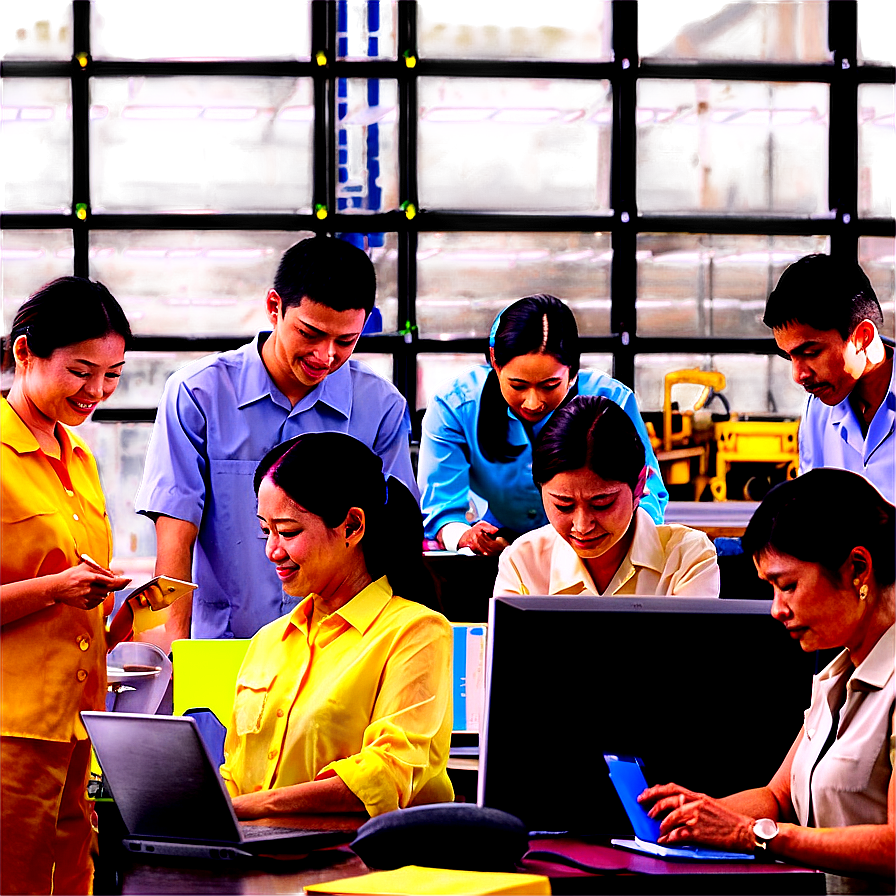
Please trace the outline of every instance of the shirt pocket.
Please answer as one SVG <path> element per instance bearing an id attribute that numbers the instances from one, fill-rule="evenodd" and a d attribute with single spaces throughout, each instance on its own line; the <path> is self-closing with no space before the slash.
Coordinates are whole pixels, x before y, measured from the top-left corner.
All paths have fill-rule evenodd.
<path id="1" fill-rule="evenodd" d="M 853 747 L 835 744 L 821 761 L 825 764 L 824 779 L 827 786 L 833 791 L 860 793 L 868 790 L 873 771 L 880 752 L 881 742 L 873 741 L 865 741 L 860 752 Z"/>
<path id="2" fill-rule="evenodd" d="M 237 736 L 244 736 L 250 734 L 257 733 L 261 728 L 268 696 L 276 679 L 276 675 L 259 675 L 238 677 L 234 705 L 234 719 Z"/>

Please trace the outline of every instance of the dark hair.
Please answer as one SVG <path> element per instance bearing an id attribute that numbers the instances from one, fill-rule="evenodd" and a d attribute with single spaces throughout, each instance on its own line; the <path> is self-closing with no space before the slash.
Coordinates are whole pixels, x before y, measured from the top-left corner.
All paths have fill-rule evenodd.
<path id="1" fill-rule="evenodd" d="M 815 468 L 793 480 L 780 483 L 770 490 L 752 516 L 742 539 L 743 551 L 754 558 L 770 549 L 806 562 L 816 563 L 835 574 L 847 560 L 852 549 L 859 546 L 865 547 L 872 556 L 876 581 L 883 586 L 891 584 L 896 576 L 896 531 L 894 527 L 894 505 L 886 500 L 872 484 L 858 473 L 836 468 Z"/>
<path id="2" fill-rule="evenodd" d="M 299 305 L 306 298 L 337 311 L 363 309 L 368 316 L 374 305 L 376 293 L 376 277 L 372 262 L 363 250 L 344 240 L 325 236 L 315 236 L 296 243 L 283 254 L 274 279 L 274 287 L 281 299 L 281 315 L 290 307 Z"/>
<path id="3" fill-rule="evenodd" d="M 587 468 L 605 480 L 626 483 L 634 491 L 645 465 L 645 449 L 632 420 L 620 406 L 605 396 L 578 396 L 556 411 L 539 436 L 533 450 L 533 478 L 539 489 L 560 473 Z"/>
<path id="4" fill-rule="evenodd" d="M 768 298 L 763 319 L 764 324 L 774 330 L 796 323 L 810 326 L 818 330 L 836 330 L 845 341 L 863 320 L 869 319 L 879 327 L 884 323 L 881 307 L 868 277 L 857 263 L 822 254 L 814 254 L 803 257 L 789 266 L 780 277 L 776 286 Z"/>
<path id="5" fill-rule="evenodd" d="M 130 347 L 132 336 L 129 324 L 123 310 L 117 301 L 103 284 L 83 277 L 65 276 L 49 282 L 32 294 L 17 311 L 3 351 L 3 369 L 14 368 L 13 345 L 20 335 L 26 335 L 29 350 L 36 356 L 46 359 L 57 349 L 116 333 L 124 338 L 126 349 Z"/>
<path id="6" fill-rule="evenodd" d="M 544 353 L 556 358 L 559 363 L 569 368 L 571 379 L 578 375 L 580 360 L 577 324 L 573 313 L 567 305 L 553 295 L 537 294 L 519 299 L 499 314 L 486 357 L 490 364 L 493 350 L 495 366 L 502 367 L 514 358 L 533 353 Z M 496 372 L 492 369 L 483 387 L 477 424 L 477 440 L 483 456 L 492 462 L 509 462 L 519 455 L 523 448 L 508 444 L 508 429 L 507 404 L 503 397 Z"/>
<path id="7" fill-rule="evenodd" d="M 422 553 L 423 532 L 422 517 L 418 503 L 406 486 L 394 477 L 384 480 L 382 460 L 362 442 L 342 432 L 305 433 L 271 449 L 258 465 L 254 479 L 256 496 L 263 478 L 268 478 L 305 510 L 320 517 L 328 528 L 335 528 L 343 522 L 351 507 L 359 507 L 365 512 L 365 532 L 361 544 L 368 572 L 375 579 L 386 574 L 395 594 L 433 607 L 437 605 L 432 578 L 423 564 Z"/>

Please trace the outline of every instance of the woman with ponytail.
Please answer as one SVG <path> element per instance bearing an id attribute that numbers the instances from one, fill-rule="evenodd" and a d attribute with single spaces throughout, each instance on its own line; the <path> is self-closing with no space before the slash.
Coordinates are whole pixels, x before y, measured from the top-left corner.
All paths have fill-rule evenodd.
<path id="1" fill-rule="evenodd" d="M 540 294 L 522 298 L 499 313 L 491 329 L 486 366 L 475 367 L 435 397 L 424 415 L 418 469 L 426 538 L 436 538 L 449 550 L 467 547 L 477 554 L 498 554 L 519 535 L 548 524 L 539 490 L 532 480 L 532 444 L 556 409 L 577 395 L 604 396 L 621 406 L 632 420 L 645 449 L 648 474 L 640 505 L 658 525 L 663 523 L 668 496 L 633 391 L 615 379 L 595 371 L 580 371 L 577 320 L 568 306 L 555 296 Z M 471 492 L 488 503 L 488 510 L 479 521 L 468 522 Z"/>
<path id="2" fill-rule="evenodd" d="M 261 532 L 266 539 L 266 552 L 288 594 L 304 598 L 293 611 L 262 628 L 253 638 L 238 677 L 232 722 L 228 727 L 222 771 L 238 818 L 249 818 L 289 813 L 367 811 L 371 816 L 413 805 L 454 800 L 446 769 L 452 724 L 451 683 L 452 630 L 445 617 L 413 601 L 427 597 L 432 584 L 422 563 L 420 510 L 407 488 L 393 476 L 385 482 L 380 458 L 362 443 L 343 433 L 304 434 L 273 449 L 261 462 L 254 478 Z"/>

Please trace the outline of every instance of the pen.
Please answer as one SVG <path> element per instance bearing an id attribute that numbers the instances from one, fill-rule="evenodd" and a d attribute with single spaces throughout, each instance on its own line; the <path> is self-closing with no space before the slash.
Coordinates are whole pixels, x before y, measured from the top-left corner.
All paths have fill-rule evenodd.
<path id="1" fill-rule="evenodd" d="M 112 576 L 114 573 L 110 570 L 104 567 L 88 555 L 84 553 L 79 555 L 81 560 L 99 572 Z"/>

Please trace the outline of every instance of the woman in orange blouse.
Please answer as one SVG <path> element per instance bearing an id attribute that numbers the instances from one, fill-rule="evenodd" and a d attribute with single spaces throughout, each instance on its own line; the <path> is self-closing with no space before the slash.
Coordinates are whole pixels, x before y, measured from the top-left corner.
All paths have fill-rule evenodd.
<path id="1" fill-rule="evenodd" d="M 93 884 L 91 806 L 86 795 L 91 748 L 78 712 L 104 708 L 106 640 L 104 614 L 110 592 L 125 587 L 130 580 L 110 573 L 111 531 L 95 461 L 86 444 L 68 428 L 79 425 L 116 390 L 131 329 L 120 306 L 104 286 L 84 278 L 63 277 L 48 284 L 23 303 L 14 321 L 3 362 L 16 366 L 9 398 L 0 400 L 0 458 L 2 559 L 0 563 L 0 762 L 2 772 L 0 850 L 0 890 L 4 893 L 90 893 Z"/>

